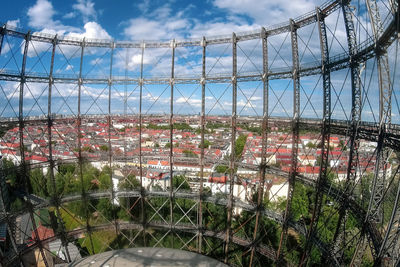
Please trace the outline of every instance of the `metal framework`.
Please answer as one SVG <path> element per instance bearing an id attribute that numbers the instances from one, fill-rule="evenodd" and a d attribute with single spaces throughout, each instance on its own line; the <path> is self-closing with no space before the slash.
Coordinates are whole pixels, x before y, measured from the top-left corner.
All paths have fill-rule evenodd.
<path id="1" fill-rule="evenodd" d="M 52 266 L 54 257 L 59 261 L 72 262 L 78 257 L 124 246 L 168 246 L 205 254 L 231 265 L 245 266 L 326 264 L 359 266 L 366 261 L 374 265 L 398 266 L 400 261 L 400 167 L 399 84 L 399 1 L 367 1 L 332 0 L 297 18 L 252 32 L 186 40 L 126 42 L 71 37 L 29 32 L 4 25 L 0 28 L 0 156 L 0 226 L 6 233 L 0 243 L 0 263 L 5 266 L 24 265 L 32 252 L 46 266 Z M 155 140 L 153 134 L 170 144 L 162 149 L 150 143 Z M 212 182 L 217 169 L 225 169 L 219 173 L 226 181 L 219 183 Z M 37 169 L 42 171 L 45 183 L 38 188 Z M 157 179 L 150 178 L 153 167 L 161 170 Z M 185 141 L 186 135 L 193 139 L 182 149 L 178 144 Z M 95 165 L 99 169 L 89 178 L 87 171 Z M 74 166 L 68 176 L 63 176 L 65 166 Z M 102 234 L 112 236 L 113 242 L 103 241 Z M 47 225 L 43 217 L 44 210 L 50 213 Z M 43 232 L 45 227 L 52 230 L 52 235 Z M 51 251 L 55 243 L 59 246 L 57 252 Z M 306 163 L 313 157 L 316 163 Z M 73 244 L 78 244 L 78 255 Z M 320 39 L 316 46 L 313 38 Z M 100 130 L 92 125 L 102 125 Z"/>

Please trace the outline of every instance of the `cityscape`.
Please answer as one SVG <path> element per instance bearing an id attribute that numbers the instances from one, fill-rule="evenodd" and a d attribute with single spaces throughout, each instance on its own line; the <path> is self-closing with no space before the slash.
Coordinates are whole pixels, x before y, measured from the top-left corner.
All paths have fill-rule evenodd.
<path id="1" fill-rule="evenodd" d="M 242 117 L 237 120 L 236 131 L 234 180 L 231 184 L 230 160 L 232 151 L 230 118 L 225 116 L 211 116 L 205 118 L 204 131 L 204 141 L 202 142 L 202 127 L 199 116 L 175 116 L 171 135 L 171 127 L 167 122 L 168 116 L 155 115 L 142 118 L 141 123 L 137 116 L 115 116 L 108 119 L 103 116 L 87 116 L 81 119 L 79 133 L 76 119 L 65 117 L 55 118 L 51 130 L 52 157 L 58 165 L 55 170 L 56 177 L 63 172 L 64 164 L 73 163 L 80 158 L 84 158 L 95 170 L 87 190 L 98 190 L 111 187 L 116 192 L 130 188 L 139 189 L 141 184 L 146 191 L 160 194 L 167 193 L 171 187 L 170 161 L 173 161 L 172 173 L 179 183 L 173 187 L 175 193 L 189 192 L 198 194 L 201 187 L 211 198 L 223 195 L 229 196 L 233 184 L 232 195 L 237 205 L 232 212 L 239 217 L 245 206 L 254 204 L 254 197 L 261 182 L 259 167 L 264 156 L 268 165 L 275 170 L 275 174 L 267 174 L 263 183 L 264 199 L 277 210 L 286 200 L 288 192 L 288 180 L 285 174 L 289 172 L 292 162 L 292 136 L 290 132 L 290 120 L 279 118 L 270 120 L 268 125 L 266 154 L 262 156 L 262 120 L 252 117 Z M 49 173 L 49 136 L 47 130 L 47 121 L 33 118 L 34 123 L 26 125 L 24 133 L 24 158 L 32 169 L 31 174 L 40 176 L 39 180 L 31 180 L 34 193 L 33 199 L 39 204 L 51 195 L 49 190 L 44 190 Z M 297 164 L 297 174 L 315 183 L 320 173 L 320 166 L 322 147 L 318 126 L 314 129 L 302 129 L 299 138 Z M 331 182 L 340 184 L 346 179 L 349 156 L 348 144 L 349 139 L 339 135 L 331 135 L 329 141 L 329 171 Z M 13 127 L 14 123 L 10 122 L 2 124 L 5 129 L 0 146 L 3 159 L 17 166 L 21 160 L 21 152 L 19 138 L 19 127 Z M 377 158 L 370 155 L 377 147 L 376 141 L 360 140 L 358 152 L 360 160 L 357 182 L 361 177 L 369 176 L 373 177 Z M 36 238 L 28 215 L 18 221 L 16 240 L 18 244 L 27 244 Z M 53 229 L 42 225 L 38 229 L 39 239 L 45 240 L 55 236 Z M 62 241 L 57 239 L 48 245 L 49 251 L 58 251 L 59 258 L 66 259 L 65 251 L 57 249 Z M 61 195 L 75 193 L 80 195 L 80 186 L 71 189 L 64 183 L 58 191 Z M 107 207 L 126 205 L 126 199 L 113 195 Z M 392 175 L 392 165 L 399 165 L 397 157 L 391 157 L 385 169 L 387 178 Z M 69 252 L 75 260 L 80 257 L 79 248 L 69 244 Z M 48 217 L 37 216 L 43 225 L 49 225 Z M 75 175 L 69 183 L 80 183 L 79 176 Z M 112 176 L 112 186 L 109 182 L 108 174 Z M 48 216 L 48 212 L 45 208 L 40 214 L 44 212 Z"/>

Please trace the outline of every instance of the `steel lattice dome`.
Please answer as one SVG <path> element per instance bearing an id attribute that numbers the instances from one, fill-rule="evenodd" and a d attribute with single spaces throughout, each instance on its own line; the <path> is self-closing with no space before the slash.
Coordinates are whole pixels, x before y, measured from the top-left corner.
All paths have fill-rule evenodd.
<path id="1" fill-rule="evenodd" d="M 138 247 L 156 247 L 185 250 L 208 256 L 232 266 L 307 265 L 400 266 L 400 181 L 399 177 L 400 125 L 398 100 L 400 96 L 399 1 L 341 1 L 327 2 L 306 14 L 279 24 L 223 36 L 138 42 L 94 39 L 55 35 L 21 29 L 5 24 L 0 29 L 0 154 L 2 158 L 0 169 L 1 208 L 0 239 L 0 259 L 3 266 L 39 264 L 50 266 L 81 261 L 85 257 L 107 251 Z"/>

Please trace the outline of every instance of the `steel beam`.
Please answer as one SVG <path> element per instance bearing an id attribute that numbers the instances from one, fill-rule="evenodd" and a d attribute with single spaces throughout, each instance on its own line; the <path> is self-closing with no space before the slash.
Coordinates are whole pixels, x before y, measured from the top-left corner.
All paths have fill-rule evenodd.
<path id="1" fill-rule="evenodd" d="M 4 37 L 6 33 L 5 29 L 6 25 L 3 25 L 0 29 L 0 57 L 1 55 L 3 44 Z"/>
<path id="2" fill-rule="evenodd" d="M 117 216 L 116 211 L 114 207 L 114 203 L 116 200 L 114 189 L 113 180 L 113 153 L 111 141 L 111 126 L 113 123 L 112 118 L 111 107 L 112 101 L 111 94 L 113 82 L 112 76 L 113 70 L 113 60 L 114 54 L 115 44 L 113 41 L 110 46 L 110 63 L 109 68 L 108 91 L 108 112 L 107 116 L 108 146 L 108 157 L 109 177 L 111 186 L 110 191 L 111 189 L 111 196 L 110 200 L 112 209 L 112 213 L 114 218 L 115 231 L 118 236 L 119 232 L 119 228 Z M 124 151 L 125 153 L 125 148 Z"/>
<path id="3" fill-rule="evenodd" d="M 388 60 L 388 56 L 386 50 L 382 51 L 380 47 L 376 47 L 376 55 L 378 71 L 379 93 L 379 132 L 376 161 L 371 200 L 369 204 L 368 215 L 371 219 L 378 223 L 382 223 L 383 215 L 383 211 L 382 206 L 384 197 L 385 185 L 385 179 L 387 168 L 387 162 L 390 152 L 384 148 L 385 129 L 387 124 L 391 124 L 391 102 L 392 88 L 390 76 L 390 72 Z M 367 5 L 371 22 L 371 26 L 373 30 L 375 44 L 379 39 L 379 38 L 384 32 L 376 0 L 366 0 Z"/>
<path id="4" fill-rule="evenodd" d="M 143 184 L 143 179 L 142 146 L 142 133 L 143 123 L 142 104 L 143 88 L 143 74 L 144 58 L 145 44 L 146 43 L 142 42 L 141 51 L 140 73 L 139 92 L 139 173 L 140 177 L 141 197 L 141 219 L 143 227 L 143 242 L 146 246 L 146 230 L 147 220 L 145 206 L 145 194 Z"/>
<path id="5" fill-rule="evenodd" d="M 57 190 L 54 171 L 55 167 L 55 163 L 53 157 L 52 131 L 54 120 L 52 113 L 52 92 L 54 80 L 53 79 L 54 63 L 57 44 L 57 34 L 53 41 L 52 46 L 52 50 L 51 57 L 49 74 L 48 93 L 48 105 L 47 124 L 48 144 L 49 152 L 48 156 L 49 162 L 49 170 L 50 182 L 53 190 L 52 195 L 52 200 L 55 206 L 56 214 L 58 219 L 58 223 L 60 231 L 60 235 L 61 243 L 64 248 L 66 254 L 67 262 L 71 262 L 71 259 L 68 247 L 68 243 L 65 226 L 61 215 L 60 208 L 60 204 L 59 197 Z"/>
<path id="6" fill-rule="evenodd" d="M 334 237 L 333 257 L 337 258 L 340 263 L 346 246 L 346 223 L 348 216 L 348 209 L 347 211 L 348 200 L 353 193 L 354 187 L 356 183 L 357 173 L 357 163 L 359 142 L 358 131 L 361 118 L 362 101 L 361 100 L 361 92 L 360 71 L 359 62 L 354 58 L 357 54 L 357 43 L 356 34 L 353 22 L 353 12 L 349 2 L 350 1 L 342 0 L 342 8 L 348 44 L 348 48 L 351 79 L 352 100 L 351 119 L 351 127 L 349 135 L 350 140 L 348 145 L 349 153 L 345 186 L 345 193 L 344 200 L 341 204 L 339 210 L 339 217 Z"/>
<path id="7" fill-rule="evenodd" d="M 32 33 L 28 32 L 25 37 L 22 63 L 20 77 L 19 103 L 19 138 L 20 152 L 21 162 L 20 169 L 24 184 L 24 189 L 26 193 L 31 192 L 31 186 L 29 174 L 29 169 L 26 165 L 25 154 L 26 151 L 24 143 L 24 127 L 25 129 L 24 120 L 23 106 L 24 102 L 24 89 L 26 81 L 25 76 L 26 64 L 28 51 L 29 47 L 29 43 L 31 40 L 31 34 Z M 28 199 L 26 202 L 30 215 L 29 215 L 35 235 L 35 243 L 37 241 L 40 252 L 40 254 L 46 267 L 49 265 L 45 256 L 44 249 L 38 234 L 37 227 L 34 217 L 33 205 Z"/>
<path id="8" fill-rule="evenodd" d="M 174 191 L 173 180 L 174 182 L 173 173 L 173 140 L 174 118 L 173 119 L 174 112 L 174 108 L 173 110 L 174 105 L 173 100 L 174 102 L 174 88 L 175 68 L 174 70 L 175 64 L 175 53 L 176 43 L 174 38 L 170 43 L 171 51 L 172 51 L 171 56 L 171 68 L 170 91 L 170 116 L 169 120 L 170 132 L 170 137 L 169 135 L 170 141 L 169 159 L 170 191 L 169 197 L 170 207 L 170 230 L 173 236 L 174 233 L 173 230 L 173 223 L 174 225 L 173 219 L 174 197 Z M 171 248 L 174 247 L 174 236 L 171 240 L 172 244 Z"/>
<path id="9" fill-rule="evenodd" d="M 288 189 L 286 209 L 285 209 L 281 235 L 277 255 L 278 261 L 283 261 L 283 251 L 286 246 L 287 237 L 288 233 L 288 224 L 291 218 L 291 206 L 294 190 L 295 178 L 297 174 L 297 167 L 298 161 L 297 157 L 298 153 L 299 133 L 300 100 L 300 77 L 298 73 L 299 71 L 299 61 L 298 48 L 297 27 L 295 23 L 291 18 L 290 22 L 291 28 L 291 39 L 292 53 L 293 71 L 292 75 L 293 87 L 293 106 L 292 129 L 292 142 L 291 165 L 290 171 L 288 179 Z"/>
<path id="10" fill-rule="evenodd" d="M 264 197 L 264 190 L 266 171 L 266 153 L 267 149 L 268 129 L 268 123 L 269 115 L 268 110 L 269 90 L 268 67 L 268 43 L 265 28 L 262 28 L 260 37 L 262 41 L 263 68 L 263 109 L 262 132 L 262 142 L 261 159 L 259 179 L 260 181 L 258 189 L 256 218 L 255 223 L 253 235 L 253 245 L 251 251 L 249 266 L 253 266 L 253 263 L 257 244 L 260 240 L 257 239 L 260 238 L 259 230 L 262 226 L 261 211 L 264 207 L 263 203 Z"/>
<path id="11" fill-rule="evenodd" d="M 375 262 L 375 266 L 379 266 L 384 256 L 388 256 L 388 261 L 392 264 L 390 265 L 395 267 L 399 266 L 400 258 L 400 249 L 399 251 L 400 245 L 400 181 L 397 186 L 397 190 L 395 199 L 393 204 L 393 208 L 390 219 L 388 223 L 388 228 L 385 233 L 384 238 L 378 252 L 377 258 Z"/>
<path id="12" fill-rule="evenodd" d="M 325 21 L 325 14 L 323 14 L 319 8 L 316 8 L 317 20 L 319 33 L 321 56 L 321 68 L 323 84 L 323 112 L 321 132 L 322 145 L 321 150 L 321 158 L 319 174 L 316 184 L 315 200 L 314 201 L 315 204 L 313 210 L 310 224 L 306 239 L 304 251 L 300 262 L 300 266 L 304 265 L 306 266 L 309 258 L 309 254 L 312 248 L 312 237 L 318 233 L 317 229 L 322 206 L 323 193 L 323 189 L 328 181 L 327 177 L 328 173 L 329 161 L 330 137 L 331 106 L 331 88 L 329 62 L 329 51 Z"/>
<path id="13" fill-rule="evenodd" d="M 94 247 L 92 238 L 91 233 L 91 227 L 89 221 L 89 215 L 90 217 L 88 206 L 87 193 L 85 189 L 83 177 L 83 162 L 84 160 L 82 154 L 82 141 L 81 143 L 82 136 L 81 125 L 82 121 L 81 114 L 81 105 L 82 83 L 82 70 L 84 54 L 85 46 L 85 37 L 81 44 L 80 65 L 79 69 L 78 84 L 78 103 L 77 109 L 78 107 L 77 114 L 77 129 L 78 153 L 79 171 L 79 175 L 81 183 L 81 187 L 82 201 L 84 203 L 86 228 L 89 236 L 90 245 L 93 252 L 94 251 Z"/>
<path id="14" fill-rule="evenodd" d="M 266 32 L 268 36 L 276 35 L 287 32 L 290 32 L 290 24 L 286 22 L 273 25 L 267 28 Z M 300 27 L 304 27 L 313 23 L 316 21 L 316 15 L 314 12 L 310 12 L 294 19 L 295 23 Z M 321 6 L 321 9 L 324 13 L 329 14 L 340 8 L 340 0 L 329 0 Z M 111 40 L 107 40 L 91 39 L 87 38 L 85 42 L 87 47 L 110 47 Z M 259 38 L 260 32 L 243 32 L 238 34 L 238 41 L 254 40 Z M 33 41 L 50 42 L 54 37 L 54 35 L 37 32 L 31 36 Z M 58 42 L 63 45 L 72 45 L 79 46 L 83 43 L 75 37 L 63 36 Z M 201 45 L 201 39 L 194 39 L 192 40 L 182 40 L 176 41 L 177 47 L 189 47 Z M 209 39 L 208 42 L 210 45 L 215 44 L 231 43 L 231 38 L 227 35 L 223 36 L 216 36 Z M 141 48 L 141 42 L 131 42 L 121 41 L 116 43 L 116 48 Z M 164 41 L 146 41 L 146 47 L 151 48 L 168 48 L 170 44 Z M 12 36 L 23 37 L 24 33 L 19 32 L 16 28 L 8 28 L 6 33 Z"/>
<path id="15" fill-rule="evenodd" d="M 236 174 L 235 176 L 236 158 L 235 152 L 236 142 L 236 129 L 237 107 L 237 38 L 235 32 L 232 35 L 232 81 L 231 79 L 232 87 L 232 103 L 231 126 L 231 143 L 230 141 L 231 152 L 229 166 L 229 197 L 227 211 L 226 231 L 226 235 L 224 251 L 225 255 L 224 261 L 227 265 L 229 261 L 229 247 L 232 237 L 232 228 L 231 221 L 232 223 L 233 203 L 233 187 L 234 189 Z"/>
<path id="16" fill-rule="evenodd" d="M 396 195 L 393 203 L 393 207 L 390 218 L 385 231 L 382 243 L 378 251 L 375 266 L 379 266 L 384 257 L 388 260 L 387 264 L 394 266 L 400 266 L 400 194 L 400 182 L 398 182 Z M 397 38 L 397 42 L 400 42 L 399 36 L 400 28 L 399 18 L 400 12 L 399 5 L 399 1 L 390 1 L 392 13 L 396 22 Z M 381 70 L 380 71 L 379 76 L 383 83 L 387 83 L 389 66 L 387 64 L 385 56 L 386 52 L 385 49 L 381 55 L 383 55 L 383 60 L 379 62 Z M 391 117 L 389 113 L 391 110 L 389 107 L 386 116 L 389 116 L 389 122 L 386 122 L 385 127 L 380 127 L 380 134 L 386 131 L 391 126 L 390 121 Z M 381 93 L 381 101 L 387 101 L 384 96 L 385 88 L 388 85 L 379 85 L 383 87 L 380 91 Z M 389 91 L 391 91 L 393 85 L 391 84 L 389 78 Z M 382 114 L 382 119 L 385 119 L 385 114 Z M 381 112 L 385 113 L 384 107 Z M 382 102 L 381 106 L 386 106 Z"/>
<path id="17" fill-rule="evenodd" d="M 376 52 L 375 50 L 378 70 L 379 96 L 379 129 L 377 146 L 376 151 L 376 160 L 374 174 L 374 178 L 371 185 L 371 195 L 364 223 L 371 222 L 371 221 L 377 224 L 381 224 L 383 221 L 383 207 L 385 195 L 385 183 L 387 168 L 387 163 L 390 152 L 384 145 L 386 124 L 390 124 L 391 118 L 391 95 L 392 93 L 389 70 L 387 52 L 377 45 Z M 375 0 L 366 0 L 369 15 L 375 43 L 377 44 L 380 37 L 384 32 L 377 4 Z M 361 239 L 356 248 L 352 261 L 352 266 L 357 266 L 361 264 L 363 255 L 364 255 L 367 243 L 364 226 L 363 226 Z M 375 262 L 380 262 L 380 255 L 375 260 Z"/>
<path id="18" fill-rule="evenodd" d="M 200 82 L 201 84 L 202 95 L 201 96 L 201 115 L 200 119 L 201 131 L 201 136 L 200 167 L 200 184 L 198 206 L 198 253 L 202 253 L 203 229 L 203 191 L 204 169 L 204 156 L 205 150 L 204 146 L 205 136 L 205 100 L 206 78 L 206 48 L 207 44 L 205 36 L 203 37 L 202 42 L 202 78 Z"/>

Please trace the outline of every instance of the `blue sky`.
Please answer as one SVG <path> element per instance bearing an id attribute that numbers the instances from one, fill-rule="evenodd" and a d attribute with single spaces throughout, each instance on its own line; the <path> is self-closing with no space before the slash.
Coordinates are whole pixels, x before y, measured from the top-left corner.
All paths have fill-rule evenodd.
<path id="1" fill-rule="evenodd" d="M 227 35 L 237 32 L 253 31 L 283 22 L 314 10 L 325 1 L 311 0 L 244 0 L 166 1 L 76 0 L 64 1 L 37 0 L 33 1 L 8 1 L 7 12 L 2 12 L 0 22 L 26 30 L 83 38 L 126 40 L 165 40 Z M 301 101 L 303 117 L 321 117 L 322 93 L 320 75 L 302 78 Z M 292 113 L 292 85 L 290 79 L 270 82 L 269 111 L 271 115 L 291 117 Z M 238 100 L 239 115 L 262 115 L 262 82 L 239 83 Z M 333 112 L 337 118 L 348 118 L 350 110 L 350 81 L 346 70 L 332 74 L 332 84 L 337 93 L 333 94 Z M 211 114 L 231 114 L 231 84 L 208 84 L 206 91 L 206 113 Z M 260 39 L 238 43 L 238 73 L 262 72 L 261 47 Z M 292 67 L 290 35 L 285 33 L 268 38 L 269 68 Z M 206 72 L 211 75 L 223 73 L 229 76 L 232 69 L 231 44 L 207 46 Z M 318 29 L 312 24 L 299 30 L 299 52 L 301 64 L 320 61 Z M 176 76 L 194 75 L 201 76 L 201 47 L 176 49 L 175 68 Z M 146 49 L 144 56 L 144 77 L 155 76 L 170 76 L 170 49 Z M 176 85 L 174 98 L 177 112 L 198 114 L 200 110 L 201 87 L 197 85 Z M 140 50 L 115 49 L 113 61 L 113 76 L 124 76 L 127 70 L 129 76 L 137 78 L 141 56 Z M 82 74 L 108 76 L 109 72 L 110 49 L 86 48 Z M 347 51 L 346 36 L 340 9 L 326 18 L 331 56 Z M 4 39 L 0 60 L 0 69 L 19 71 L 22 60 L 23 43 L 20 39 L 9 36 Z M 165 86 L 148 85 L 144 90 L 144 107 L 148 113 L 168 113 L 169 91 Z M 27 71 L 48 73 L 52 45 L 31 41 L 28 52 Z M 54 73 L 76 75 L 79 68 L 79 47 L 57 46 Z M 26 115 L 46 114 L 47 84 L 32 83 L 26 86 Z M 108 92 L 105 85 L 85 85 L 84 92 L 89 104 L 83 112 L 99 114 L 106 112 Z M 58 113 L 76 113 L 76 84 L 55 86 L 54 97 L 58 97 L 53 109 Z M 18 82 L 1 82 L 0 100 L 7 105 L 0 105 L 0 116 L 15 116 L 18 110 Z M 361 13 L 356 14 L 355 27 L 362 38 L 371 34 L 367 13 L 361 9 Z M 111 94 L 113 98 L 113 113 L 123 113 L 124 86 L 113 85 Z M 365 103 L 366 114 L 377 113 L 377 89 L 366 90 L 369 97 Z M 134 86 L 128 86 L 128 114 L 137 112 L 138 89 Z M 365 69 L 370 70 L 374 64 L 372 59 Z M 372 84 L 366 80 L 366 86 L 374 87 L 375 77 Z"/>
<path id="2" fill-rule="evenodd" d="M 188 1 L 175 0 L 167 1 L 151 0 L 137 1 L 82 0 L 60 1 L 39 0 L 35 1 L 7 1 L 7 12 L 2 12 L 1 21 L 27 29 L 64 33 L 72 32 L 119 40 L 165 39 L 229 34 L 233 31 L 245 31 L 258 29 L 262 26 L 271 25 L 305 13 L 312 10 L 319 4 L 324 2 L 315 0 L 274 0 L 270 1 L 250 0 L 222 0 Z"/>

